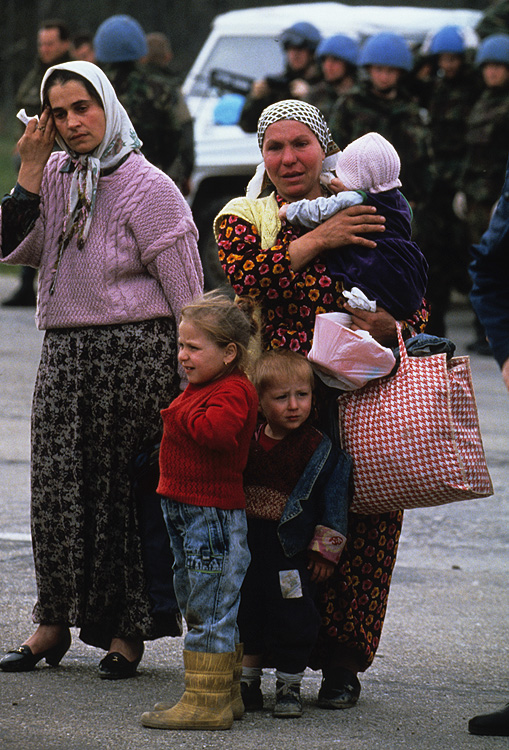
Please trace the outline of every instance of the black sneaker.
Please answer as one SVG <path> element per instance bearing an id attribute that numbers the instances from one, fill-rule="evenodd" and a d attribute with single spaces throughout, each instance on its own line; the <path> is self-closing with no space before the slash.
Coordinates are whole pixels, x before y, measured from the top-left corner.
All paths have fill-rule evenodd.
<path id="1" fill-rule="evenodd" d="M 244 706 L 246 712 L 259 711 L 263 710 L 263 695 L 260 688 L 261 682 L 259 678 L 250 684 L 246 682 L 241 681 L 241 695 Z"/>
<path id="2" fill-rule="evenodd" d="M 352 672 L 344 668 L 338 668 L 329 671 L 325 674 L 319 691 L 317 705 L 322 708 L 333 709 L 342 709 L 354 706 L 357 701 L 360 694 L 361 686 L 357 676 Z"/>
<path id="3" fill-rule="evenodd" d="M 469 722 L 468 728 L 471 734 L 487 736 L 509 736 L 509 702 L 504 708 L 489 714 L 478 715 L 472 718 Z"/>
<path id="4" fill-rule="evenodd" d="M 276 683 L 276 699 L 273 712 L 273 716 L 279 718 L 296 718 L 302 716 L 302 703 L 300 695 L 300 683 L 285 683 L 278 680 Z"/>

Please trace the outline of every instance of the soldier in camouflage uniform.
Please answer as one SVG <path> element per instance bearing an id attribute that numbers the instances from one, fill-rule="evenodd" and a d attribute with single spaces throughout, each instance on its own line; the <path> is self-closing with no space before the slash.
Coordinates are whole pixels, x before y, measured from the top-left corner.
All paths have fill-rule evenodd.
<path id="1" fill-rule="evenodd" d="M 481 69 L 485 87 L 471 111 L 466 123 L 466 135 L 467 153 L 460 181 L 461 188 L 455 196 L 453 205 L 458 216 L 465 220 L 468 233 L 468 248 L 473 244 L 477 244 L 489 224 L 493 209 L 499 197 L 504 181 L 506 160 L 509 149 L 509 34 L 495 34 L 484 39 L 477 51 L 476 63 Z M 471 351 L 485 355 L 491 354 L 481 324 L 476 320 L 476 339 L 466 347 Z"/>
<path id="2" fill-rule="evenodd" d="M 70 32 L 66 23 L 58 19 L 45 20 L 39 27 L 37 38 L 37 59 L 34 66 L 21 83 L 16 96 L 16 102 L 17 108 L 24 108 L 30 117 L 40 112 L 40 89 L 42 80 L 46 71 L 50 66 L 70 61 Z M 36 303 L 36 296 L 34 288 L 36 271 L 33 267 L 22 267 L 20 273 L 20 285 L 10 297 L 1 304 L 8 307 L 33 307 Z M 16 155 L 17 167 L 19 167 L 18 157 Z"/>
<path id="3" fill-rule="evenodd" d="M 397 150 L 401 160 L 401 174 L 402 190 L 413 209 L 414 215 L 412 236 L 427 258 L 429 254 L 429 246 L 433 239 L 428 222 L 429 201 L 433 180 L 432 155 L 429 130 L 423 120 L 419 106 L 405 89 L 403 84 L 405 73 L 412 69 L 413 62 L 411 53 L 403 38 L 395 34 L 382 33 L 369 38 L 362 46 L 359 57 L 359 65 L 366 68 L 368 76 L 337 102 L 332 111 L 329 123 L 334 140 L 342 148 L 355 139 L 369 132 L 377 132 L 384 136 Z"/>
<path id="4" fill-rule="evenodd" d="M 395 34 L 381 33 L 370 38 L 364 44 L 359 55 L 359 65 L 365 66 L 368 76 L 337 101 L 330 115 L 329 124 L 335 142 L 342 148 L 355 139 L 369 132 L 378 132 L 393 144 L 401 158 L 401 179 L 405 196 L 413 206 L 420 206 L 429 194 L 432 182 L 430 133 L 422 118 L 420 110 L 403 86 L 404 73 L 412 69 L 412 56 L 403 38 Z"/>
<path id="5" fill-rule="evenodd" d="M 144 31 L 135 19 L 125 15 L 116 15 L 107 19 L 99 26 L 94 39 L 94 44 L 97 61 L 108 76 L 119 99 L 125 108 L 143 144 L 142 150 L 147 159 L 165 172 L 169 171 L 179 152 L 181 131 L 176 112 L 178 97 L 174 86 L 163 73 L 150 71 L 144 68 L 138 61 L 147 54 L 147 45 Z"/>
<path id="6" fill-rule="evenodd" d="M 46 70 L 51 66 L 70 61 L 71 57 L 69 51 L 71 42 L 69 28 L 65 22 L 56 19 L 44 21 L 39 28 L 37 38 L 37 45 L 38 55 L 34 66 L 21 83 L 16 96 L 16 104 L 18 108 L 25 108 L 31 117 L 40 111 L 40 86 Z"/>
<path id="7" fill-rule="evenodd" d="M 493 207 L 499 197 L 504 180 L 506 160 L 509 149 L 509 34 L 497 34 L 488 37 L 480 44 L 475 62 L 481 67 L 485 87 L 467 119 L 466 128 L 467 155 L 461 178 L 461 192 L 466 200 L 466 205 L 459 195 L 456 199 L 457 210 L 465 216 L 469 230 L 469 244 L 476 244 L 488 226 Z"/>
<path id="8" fill-rule="evenodd" d="M 153 32 L 146 35 L 148 53 L 141 61 L 148 71 L 162 75 L 169 81 L 174 90 L 176 99 L 175 114 L 181 133 L 179 154 L 172 164 L 168 173 L 186 197 L 190 191 L 190 180 L 194 165 L 194 142 L 193 121 L 180 87 L 180 81 L 171 66 L 173 59 L 173 53 L 170 42 L 167 36 L 160 32 Z"/>
<path id="9" fill-rule="evenodd" d="M 297 22 L 283 32 L 280 39 L 286 58 L 286 69 L 281 75 L 268 77 L 254 82 L 247 97 L 239 119 L 239 125 L 246 132 L 254 134 L 257 130 L 259 117 L 264 109 L 275 102 L 291 98 L 298 99 L 305 99 L 309 93 L 310 87 L 321 80 L 321 74 L 315 58 L 315 51 L 321 39 L 319 29 L 307 22 Z"/>
<path id="10" fill-rule="evenodd" d="M 432 210 L 434 230 L 434 242 L 430 244 L 428 259 L 430 266 L 427 296 L 431 306 L 431 313 L 426 332 L 439 336 L 445 336 L 445 315 L 449 306 L 452 287 L 466 295 L 470 289 L 470 278 L 468 274 L 469 255 L 467 233 L 465 223 L 456 216 L 453 210 L 453 199 L 460 186 L 460 180 L 466 157 L 465 123 L 481 90 L 481 77 L 468 61 L 470 52 L 466 36 L 461 28 L 446 25 L 431 38 L 428 52 L 436 61 L 438 71 L 428 106 L 436 178 L 432 193 Z"/>
<path id="11" fill-rule="evenodd" d="M 309 94 L 305 96 L 305 100 L 320 109 L 326 120 L 328 121 L 333 107 L 339 97 L 349 92 L 356 83 L 357 62 L 359 51 L 359 45 L 355 40 L 343 34 L 339 34 L 321 41 L 316 51 L 316 56 L 320 63 L 323 79 L 310 87 Z"/>

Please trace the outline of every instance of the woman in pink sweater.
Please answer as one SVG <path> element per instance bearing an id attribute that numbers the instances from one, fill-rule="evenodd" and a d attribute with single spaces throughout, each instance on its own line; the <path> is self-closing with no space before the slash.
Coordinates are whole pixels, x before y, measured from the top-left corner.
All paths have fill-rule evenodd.
<path id="1" fill-rule="evenodd" d="M 129 478 L 130 463 L 143 444 L 160 434 L 160 410 L 178 394 L 176 327 L 181 308 L 202 290 L 202 273 L 197 247 L 197 234 L 189 208 L 172 181 L 143 157 L 139 138 L 104 73 L 92 63 L 74 61 L 49 68 L 41 86 L 42 116 L 30 120 L 18 145 L 22 163 L 15 189 L 1 204 L 1 252 L 3 262 L 39 268 L 37 325 L 46 331 L 34 395 L 32 415 L 32 532 L 38 596 L 32 618 L 39 625 L 30 638 L 0 661 L 2 671 L 30 671 L 42 658 L 56 667 L 71 643 L 69 626 L 80 628 L 80 639 L 109 652 L 100 664 L 99 675 L 107 680 L 133 676 L 143 653 L 143 642 L 158 635 L 146 592 L 138 521 Z M 55 139 L 62 151 L 53 152 Z"/>

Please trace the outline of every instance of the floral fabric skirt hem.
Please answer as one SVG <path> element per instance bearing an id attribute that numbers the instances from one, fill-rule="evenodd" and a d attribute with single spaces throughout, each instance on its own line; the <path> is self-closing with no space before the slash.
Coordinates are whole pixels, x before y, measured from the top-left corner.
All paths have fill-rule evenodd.
<path id="1" fill-rule="evenodd" d="M 63 622 L 81 629 L 81 638 L 92 645 L 107 649 L 113 636 L 149 639 L 158 635 L 151 612 L 143 568 L 138 511 L 132 490 L 130 474 L 133 460 L 143 445 L 159 436 L 162 430 L 160 412 L 178 393 L 175 323 L 170 318 L 130 324 L 47 331 L 45 336 L 34 394 L 32 414 L 32 534 L 38 598 L 33 614 L 34 622 Z"/>
<path id="2" fill-rule="evenodd" d="M 342 655 L 347 651 L 356 655 L 360 671 L 364 671 L 371 665 L 380 641 L 386 611 L 392 572 L 395 564 L 403 517 L 402 510 L 384 514 L 365 516 L 351 513 L 349 517 L 349 527 L 346 547 L 336 571 L 319 589 L 317 605 L 322 617 L 322 626 L 315 649 L 309 664 L 312 669 L 321 669 L 325 666 L 340 666 Z"/>

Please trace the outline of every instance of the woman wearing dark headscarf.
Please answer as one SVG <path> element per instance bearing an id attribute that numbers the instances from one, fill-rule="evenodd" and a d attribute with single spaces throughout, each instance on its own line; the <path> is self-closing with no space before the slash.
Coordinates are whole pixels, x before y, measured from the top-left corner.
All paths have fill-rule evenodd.
<path id="1" fill-rule="evenodd" d="M 109 680 L 133 676 L 143 653 L 143 640 L 158 636 L 146 592 L 138 522 L 129 475 L 130 463 L 143 444 L 160 433 L 160 409 L 179 393 L 175 323 L 181 308 L 201 291 L 202 275 L 196 242 L 196 231 L 188 206 L 170 179 L 141 156 L 139 139 L 105 74 L 92 63 L 78 62 L 54 66 L 48 70 L 41 85 L 42 116 L 29 122 L 19 145 L 21 166 L 15 191 L 2 203 L 2 257 L 6 263 L 30 265 L 39 268 L 38 327 L 46 330 L 33 401 L 32 422 L 32 533 L 38 597 L 32 617 L 39 627 L 21 647 L 8 653 L 0 663 L 2 671 L 30 671 L 42 658 L 56 666 L 70 645 L 69 626 L 79 627 L 82 641 L 109 651 L 100 666 L 100 676 Z M 55 139 L 63 151 L 52 153 Z"/>
<path id="2" fill-rule="evenodd" d="M 315 316 L 320 313 L 339 311 L 344 305 L 341 281 L 333 281 L 327 269 L 327 251 L 349 244 L 370 248 L 377 246 L 363 233 L 376 231 L 384 220 L 360 205 L 340 212 L 310 232 L 279 219 L 278 210 L 284 203 L 326 195 L 328 190 L 321 182 L 322 171 L 328 168 L 327 157 L 336 150 L 324 118 L 314 106 L 288 99 L 268 107 L 260 118 L 257 136 L 264 160 L 248 189 L 247 197 L 233 200 L 221 211 L 215 223 L 220 260 L 236 295 L 253 297 L 261 306 L 263 347 L 267 349 L 288 348 L 306 355 L 311 347 Z M 323 677 L 318 703 L 325 708 L 344 708 L 354 705 L 361 691 L 357 673 L 366 670 L 372 662 L 379 643 L 402 520 L 401 511 L 373 516 L 350 514 L 347 546 L 337 570 L 320 591 L 322 629 L 311 666 L 322 669 Z M 395 320 L 383 310 L 372 313 L 349 310 L 357 327 L 367 329 L 383 344 L 395 339 Z M 337 419 L 333 399 L 323 392 L 317 404 L 331 424 Z M 415 325 L 423 324 L 423 314 L 418 311 Z"/>

